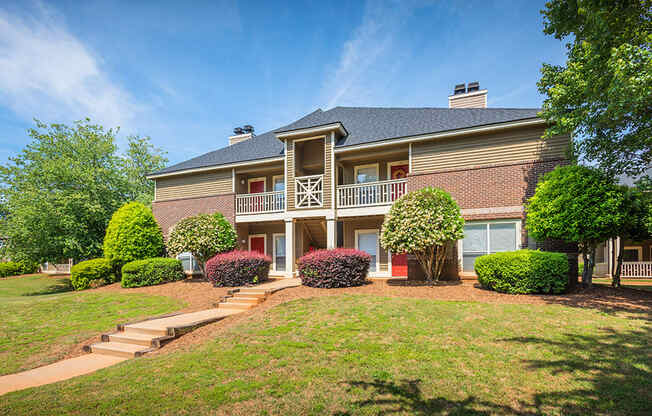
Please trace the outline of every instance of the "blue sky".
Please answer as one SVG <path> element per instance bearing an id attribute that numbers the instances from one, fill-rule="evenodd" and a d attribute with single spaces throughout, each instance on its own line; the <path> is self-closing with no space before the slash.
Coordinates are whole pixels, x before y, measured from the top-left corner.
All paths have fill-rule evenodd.
<path id="1" fill-rule="evenodd" d="M 45 122 L 70 122 L 87 116 L 106 127 L 121 126 L 120 145 L 128 134 L 150 135 L 154 144 L 166 150 L 172 164 L 226 145 L 233 128 L 248 123 L 262 133 L 294 120 L 318 108 L 326 109 L 336 106 L 444 107 L 455 83 L 476 81 L 489 90 L 489 107 L 540 107 L 542 100 L 536 89 L 541 62 L 560 63 L 564 62 L 564 44 L 542 34 L 541 1 L 448 1 L 290 2 L 275 5 L 268 1 L 255 2 L 73 1 L 21 1 L 0 3 L 0 161 L 18 152 L 29 140 L 26 132 L 35 117 Z"/>

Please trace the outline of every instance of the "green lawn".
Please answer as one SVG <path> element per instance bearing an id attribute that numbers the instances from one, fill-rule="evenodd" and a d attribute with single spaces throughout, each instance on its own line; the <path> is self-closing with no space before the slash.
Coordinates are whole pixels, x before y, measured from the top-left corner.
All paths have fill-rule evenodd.
<path id="1" fill-rule="evenodd" d="M 132 319 L 165 313 L 179 309 L 184 306 L 172 298 L 134 294 L 101 293 L 88 291 L 72 292 L 68 278 L 34 275 L 17 278 L 0 279 L 0 374 L 8 374 L 53 362 L 63 357 L 74 345 L 102 332 L 114 328 L 117 323 Z"/>
<path id="2" fill-rule="evenodd" d="M 301 415 L 416 414 L 648 414 L 652 413 L 651 332 L 648 315 L 612 315 L 593 310 L 553 305 L 502 305 L 466 302 L 446 302 L 414 299 L 343 295 L 294 301 L 273 308 L 184 351 L 131 360 L 87 376 L 29 390 L 11 393 L 0 400 L 0 414 L 111 414 L 148 415 L 152 414 Z"/>

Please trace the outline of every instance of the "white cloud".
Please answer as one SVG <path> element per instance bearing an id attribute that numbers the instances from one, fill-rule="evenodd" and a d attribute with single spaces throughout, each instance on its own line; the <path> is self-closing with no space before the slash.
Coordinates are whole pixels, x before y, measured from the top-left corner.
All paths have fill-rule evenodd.
<path id="1" fill-rule="evenodd" d="M 383 90 L 383 86 L 387 85 L 395 74 L 399 73 L 400 59 L 406 52 L 399 50 L 396 37 L 417 6 L 411 1 L 368 1 L 365 5 L 361 24 L 354 30 L 352 38 L 346 41 L 338 63 L 335 70 L 329 77 L 324 87 L 325 102 L 328 108 L 338 105 L 357 105 L 364 104 L 373 99 L 375 94 Z"/>
<path id="2" fill-rule="evenodd" d="M 39 118 L 45 121 L 70 121 L 88 116 L 108 127 L 123 125 L 144 109 L 143 105 L 136 102 L 128 92 L 110 80 L 106 72 L 102 70 L 102 61 L 97 57 L 78 39 L 70 33 L 54 11 L 41 4 L 36 4 L 30 15 L 19 15 L 0 9 L 0 105 L 6 106 L 24 119 Z"/>

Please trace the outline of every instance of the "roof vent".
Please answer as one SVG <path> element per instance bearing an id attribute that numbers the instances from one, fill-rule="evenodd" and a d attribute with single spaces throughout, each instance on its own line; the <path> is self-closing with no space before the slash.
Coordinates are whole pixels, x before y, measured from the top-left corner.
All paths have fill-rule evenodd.
<path id="1" fill-rule="evenodd" d="M 239 127 L 237 127 L 233 129 L 234 134 L 237 135 L 243 134 L 244 132 L 243 128 Z"/>
<path id="2" fill-rule="evenodd" d="M 467 92 L 472 92 L 479 91 L 480 87 L 479 86 L 479 82 L 475 81 L 477 82 L 472 82 L 468 83 L 468 85 Z"/>
<path id="3" fill-rule="evenodd" d="M 250 125 L 244 125 L 242 128 L 242 129 L 244 132 L 245 133 L 253 133 L 254 131 L 254 127 Z"/>
<path id="4" fill-rule="evenodd" d="M 466 89 L 465 84 L 456 84 L 454 88 L 454 95 L 460 94 L 464 94 L 466 91 Z"/>

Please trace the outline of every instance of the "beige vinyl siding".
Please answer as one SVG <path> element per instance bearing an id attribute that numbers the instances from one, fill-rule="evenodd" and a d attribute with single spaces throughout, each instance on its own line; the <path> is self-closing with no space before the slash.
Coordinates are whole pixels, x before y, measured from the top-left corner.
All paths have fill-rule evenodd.
<path id="1" fill-rule="evenodd" d="M 187 175 L 156 179 L 156 192 L 155 199 L 158 201 L 163 200 L 224 194 L 232 193 L 232 173 L 231 169 L 219 171 Z"/>
<path id="2" fill-rule="evenodd" d="M 422 143 L 416 143 L 412 145 L 412 173 L 422 173 L 445 169 L 462 168 L 513 162 L 564 158 L 570 142 L 569 136 L 559 136 L 545 140 L 541 139 L 544 130 L 539 128 L 491 134 L 439 140 Z"/>
<path id="3" fill-rule="evenodd" d="M 287 193 L 286 208 L 288 210 L 294 209 L 295 201 L 295 167 L 294 146 L 294 142 L 291 140 L 287 140 L 286 145 L 286 153 L 287 170 L 285 174 L 287 179 L 286 180 L 286 189 Z"/>
<path id="4" fill-rule="evenodd" d="M 333 181 L 332 174 L 332 156 L 331 152 L 332 146 L 332 138 L 329 134 L 324 140 L 324 166 L 323 189 L 323 208 L 331 208 L 332 192 L 331 186 Z"/>
<path id="5" fill-rule="evenodd" d="M 454 98 L 450 100 L 450 108 L 487 108 L 487 93 L 484 94 L 479 94 L 471 96 Z"/>

